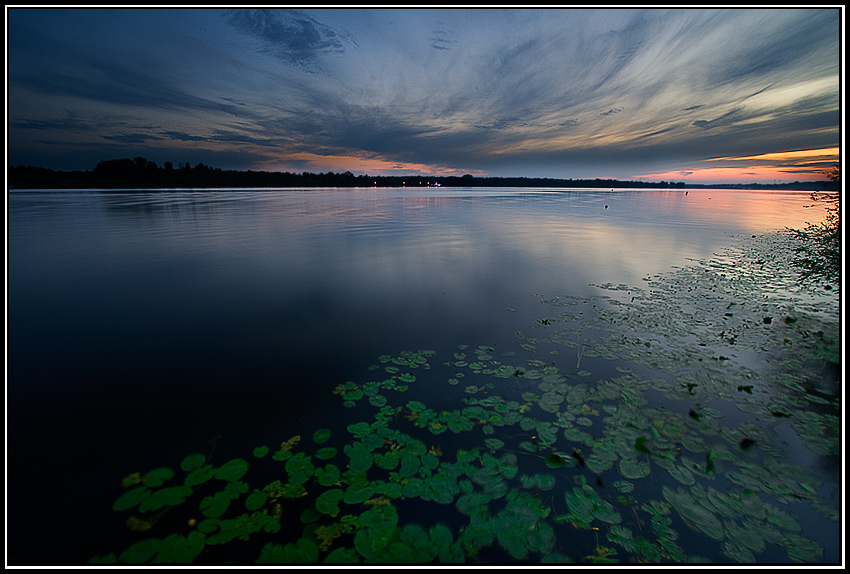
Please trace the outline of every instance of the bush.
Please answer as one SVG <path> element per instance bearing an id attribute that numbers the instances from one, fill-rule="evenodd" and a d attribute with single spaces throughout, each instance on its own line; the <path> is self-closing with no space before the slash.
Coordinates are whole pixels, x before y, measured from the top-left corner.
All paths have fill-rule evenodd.
<path id="1" fill-rule="evenodd" d="M 801 270 L 801 279 L 808 280 L 840 281 L 841 264 L 840 187 L 837 192 L 814 192 L 811 196 L 814 201 L 826 202 L 826 216 L 823 222 L 815 224 L 809 223 L 805 229 L 800 230 L 792 229 L 792 233 L 803 242 L 796 250 L 797 256 L 793 262 L 794 266 Z M 835 165 L 829 174 L 829 178 L 837 183 L 840 181 L 840 165 Z"/>

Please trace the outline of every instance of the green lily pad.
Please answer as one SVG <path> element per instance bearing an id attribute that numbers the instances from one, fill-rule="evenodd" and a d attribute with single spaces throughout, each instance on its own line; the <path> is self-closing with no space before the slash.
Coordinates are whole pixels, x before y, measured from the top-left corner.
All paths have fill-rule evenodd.
<path id="1" fill-rule="evenodd" d="M 315 469 L 308 455 L 302 452 L 295 455 L 286 461 L 285 467 L 289 477 L 289 482 L 298 485 L 302 484 L 312 477 Z"/>
<path id="2" fill-rule="evenodd" d="M 330 429 L 323 428 L 315 431 L 313 435 L 313 439 L 316 444 L 322 444 L 328 441 L 331 435 Z"/>
<path id="3" fill-rule="evenodd" d="M 172 534 L 163 539 L 157 554 L 151 563 L 166 564 L 189 564 L 201 553 L 205 545 L 205 541 L 206 537 L 201 533 L 196 531 L 192 531 L 185 537 L 177 533 Z"/>
<path id="4" fill-rule="evenodd" d="M 625 479 L 637 479 L 644 478 L 650 474 L 650 464 L 647 462 L 641 461 L 637 459 L 621 459 L 619 463 L 620 472 Z"/>
<path id="5" fill-rule="evenodd" d="M 119 561 L 123 563 L 136 564 L 144 563 L 153 558 L 158 553 L 163 541 L 157 538 L 149 538 L 136 543 L 131 546 L 119 555 Z"/>
<path id="6" fill-rule="evenodd" d="M 153 493 L 150 497 L 146 497 L 140 504 L 139 509 L 142 513 L 160 509 L 166 506 L 175 506 L 184 503 L 187 497 L 191 496 L 193 492 L 192 488 L 184 485 L 161 489 Z"/>
<path id="7" fill-rule="evenodd" d="M 494 438 L 489 438 L 484 441 L 487 447 L 492 450 L 496 450 L 503 447 L 505 444 L 504 442 L 498 439 Z"/>
<path id="8" fill-rule="evenodd" d="M 360 558 L 356 550 L 342 547 L 333 550 L 325 557 L 322 563 L 327 564 L 353 564 L 360 563 Z"/>
<path id="9" fill-rule="evenodd" d="M 194 470 L 203 466 L 206 462 L 206 457 L 202 454 L 196 453 L 186 456 L 181 464 L 181 469 L 187 472 Z"/>
<path id="10" fill-rule="evenodd" d="M 343 501 L 348 504 L 356 504 L 361 503 L 371 498 L 375 493 L 375 488 L 367 484 L 353 484 L 348 487 L 345 492 L 343 497 Z"/>
<path id="11" fill-rule="evenodd" d="M 336 448 L 332 447 L 326 447 L 316 451 L 315 457 L 322 460 L 327 460 L 332 458 L 336 456 L 337 452 L 338 452 Z"/>
<path id="12" fill-rule="evenodd" d="M 348 425 L 347 430 L 354 435 L 355 438 L 362 438 L 372 433 L 372 427 L 366 422 L 353 423 L 355 424 Z"/>
<path id="13" fill-rule="evenodd" d="M 315 503 L 316 508 L 320 513 L 329 515 L 335 517 L 340 511 L 338 504 L 343 498 L 345 492 L 341 489 L 331 489 L 318 496 Z"/>
<path id="14" fill-rule="evenodd" d="M 189 486 L 196 486 L 208 481 L 215 475 L 216 471 L 215 467 L 212 465 L 204 465 L 203 467 L 197 468 L 189 473 L 184 480 L 184 485 Z"/>
<path id="15" fill-rule="evenodd" d="M 265 503 L 268 498 L 268 494 L 263 491 L 255 489 L 252 494 L 247 497 L 245 504 L 247 510 L 251 511 L 255 511 L 262 507 Z"/>
<path id="16" fill-rule="evenodd" d="M 120 511 L 132 508 L 138 505 L 153 493 L 146 486 L 141 486 L 126 492 L 116 500 L 112 507 L 113 511 Z"/>
<path id="17" fill-rule="evenodd" d="M 257 447 L 253 450 L 253 455 L 258 458 L 261 458 L 267 455 L 269 451 L 269 447 L 264 445 Z"/>
<path id="18" fill-rule="evenodd" d="M 567 460 L 563 457 L 555 453 L 550 453 L 545 457 L 546 466 L 553 469 L 556 468 L 561 468 L 567 465 Z"/>
<path id="19" fill-rule="evenodd" d="M 523 488 L 534 488 L 543 491 L 551 490 L 555 485 L 555 477 L 549 474 L 535 474 L 530 476 L 522 475 L 519 477 Z"/>
<path id="20" fill-rule="evenodd" d="M 215 478 L 220 480 L 233 481 L 239 480 L 248 471 L 248 462 L 241 458 L 237 458 L 230 461 L 221 466 L 215 473 Z"/>
<path id="21" fill-rule="evenodd" d="M 207 496 L 202 499 L 199 506 L 201 513 L 208 518 L 218 518 L 226 512 L 230 505 L 232 498 L 229 494 L 223 491 L 220 491 L 211 496 Z"/>
<path id="22" fill-rule="evenodd" d="M 314 474 L 319 483 L 323 486 L 331 486 L 340 480 L 340 472 L 338 467 L 332 464 L 327 464 L 324 468 L 320 467 L 316 467 Z"/>
<path id="23" fill-rule="evenodd" d="M 317 562 L 319 551 L 314 541 L 306 538 L 301 538 L 294 543 L 289 543 L 284 546 L 270 542 L 263 547 L 255 563 L 264 564 L 312 564 Z"/>
<path id="24" fill-rule="evenodd" d="M 162 485 L 167 480 L 174 476 L 174 472 L 169 468 L 159 468 L 151 471 L 144 475 L 144 482 L 149 487 L 157 487 Z"/>

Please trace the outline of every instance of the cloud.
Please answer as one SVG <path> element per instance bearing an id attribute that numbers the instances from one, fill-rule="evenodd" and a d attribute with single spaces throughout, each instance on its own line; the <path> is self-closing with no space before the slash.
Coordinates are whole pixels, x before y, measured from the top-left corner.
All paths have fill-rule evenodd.
<path id="1" fill-rule="evenodd" d="M 205 141 L 207 138 L 200 136 L 194 136 L 183 132 L 173 131 L 165 131 L 160 133 L 165 136 L 172 140 L 183 141 Z"/>
<path id="2" fill-rule="evenodd" d="M 827 158 L 836 161 L 840 158 L 840 147 L 806 150 L 802 150 L 775 152 L 741 157 L 729 157 L 713 158 L 709 161 L 773 161 L 783 162 L 788 161 L 796 162 L 803 160 L 817 158 Z"/>
<path id="3" fill-rule="evenodd" d="M 236 29 L 263 41 L 269 51 L 279 59 L 311 71 L 317 67 L 317 61 L 322 55 L 345 52 L 345 45 L 354 42 L 350 35 L 323 24 L 301 11 L 292 9 L 232 9 L 227 12 L 227 21 Z"/>
<path id="4" fill-rule="evenodd" d="M 600 113 L 601 116 L 609 116 L 620 112 L 623 111 L 623 108 L 612 108 L 605 112 Z"/>
<path id="5" fill-rule="evenodd" d="M 740 109 L 734 109 L 712 120 L 696 120 L 692 125 L 706 130 L 730 125 L 742 119 L 742 114 Z"/>
<path id="6" fill-rule="evenodd" d="M 103 135 L 103 139 L 125 143 L 134 144 L 144 143 L 150 141 L 162 140 L 163 138 L 150 134 L 134 133 L 132 134 L 110 135 Z"/>
<path id="7" fill-rule="evenodd" d="M 451 50 L 451 45 L 456 43 L 458 41 L 447 37 L 451 34 L 444 30 L 434 30 L 430 39 L 430 44 L 432 48 L 439 50 Z"/>

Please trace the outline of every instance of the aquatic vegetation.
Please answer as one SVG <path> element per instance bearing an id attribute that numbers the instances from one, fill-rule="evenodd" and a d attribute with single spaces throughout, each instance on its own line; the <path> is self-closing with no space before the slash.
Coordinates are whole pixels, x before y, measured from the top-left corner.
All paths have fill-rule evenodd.
<path id="1" fill-rule="evenodd" d="M 448 377 L 429 361 L 440 354 L 431 350 L 382 355 L 369 373 L 388 379 L 339 384 L 330 394 L 341 400 L 342 412 L 373 413 L 363 421 L 342 415 L 339 429 L 303 429 L 311 441 L 292 436 L 269 458 L 267 446 L 254 447 L 251 462 L 238 458 L 219 464 L 198 453 L 187 456 L 179 466 L 183 474 L 164 468 L 126 476 L 112 510 L 133 514 L 127 528 L 140 539 L 124 551 L 93 558 L 92 562 L 153 563 L 221 560 L 218 549 L 234 539 L 253 543 L 257 563 L 459 563 L 480 561 L 483 549 L 505 561 L 678 563 L 709 560 L 756 562 L 763 553 L 784 551 L 791 562 L 817 562 L 823 548 L 806 536 L 793 508 L 803 503 L 821 514 L 825 523 L 837 521 L 836 503 L 822 490 L 822 481 L 794 464 L 771 436 L 781 424 L 817 455 L 838 453 L 840 399 L 835 389 L 811 386 L 802 365 L 834 358 L 837 335 L 830 322 L 795 298 L 790 311 L 787 290 L 773 287 L 768 298 L 753 296 L 766 288 L 732 262 L 716 259 L 648 281 L 650 290 L 603 285 L 609 296 L 563 297 L 546 301 L 564 312 L 537 325 L 534 337 L 519 331 L 520 352 L 488 345 L 458 345 L 441 364 L 454 376 Z M 156 512 L 204 517 L 188 529 L 169 535 Z M 579 349 L 579 359 L 558 365 L 552 347 Z M 679 542 L 682 529 L 703 541 L 696 551 Z M 724 423 L 721 401 L 736 407 L 738 423 Z M 451 408 L 433 399 L 445 391 L 457 399 Z M 408 510 L 434 504 L 434 516 Z M 770 358 L 763 366 L 752 362 L 753 353 Z M 794 321 L 765 321 L 765 317 L 792 317 Z M 785 346 L 794 346 L 793 369 Z M 616 296 L 628 288 L 627 301 Z"/>

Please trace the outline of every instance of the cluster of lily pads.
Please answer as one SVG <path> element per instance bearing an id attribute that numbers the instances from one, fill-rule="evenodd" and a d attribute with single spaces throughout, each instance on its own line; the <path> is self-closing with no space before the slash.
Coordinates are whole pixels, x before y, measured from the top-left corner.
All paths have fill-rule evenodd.
<path id="1" fill-rule="evenodd" d="M 765 288 L 757 282 L 745 287 L 735 271 L 705 262 L 651 281 L 649 290 L 604 286 L 620 295 L 550 300 L 549 304 L 570 308 L 517 334 L 520 350 L 460 345 L 444 357 L 430 349 L 378 356 L 368 381 L 342 383 L 331 392 L 342 400 L 342 414 L 372 412 L 369 418 L 286 438 L 278 446 L 258 445 L 249 456 L 217 464 L 201 453 L 187 456 L 176 470 L 161 468 L 128 476 L 112 509 L 127 516 L 125 525 L 139 539 L 120 552 L 93 557 L 97 563 L 224 563 L 224 544 L 247 546 L 256 563 L 332 564 L 336 563 L 617 562 L 670 563 L 701 562 L 755 562 L 765 555 L 789 562 L 818 562 L 824 549 L 805 535 L 794 510 L 802 505 L 819 512 L 825 524 L 838 522 L 838 506 L 818 477 L 792 463 L 771 437 L 774 424 L 788 424 L 814 452 L 826 456 L 837 454 L 839 401 L 834 389 L 810 388 L 786 362 L 834 358 L 837 337 L 829 323 L 787 306 L 787 300 L 754 300 Z M 726 425 L 720 402 L 738 405 L 744 421 Z M 754 351 L 772 359 L 768 366 L 747 363 Z M 794 352 L 774 353 L 789 344 Z"/>

